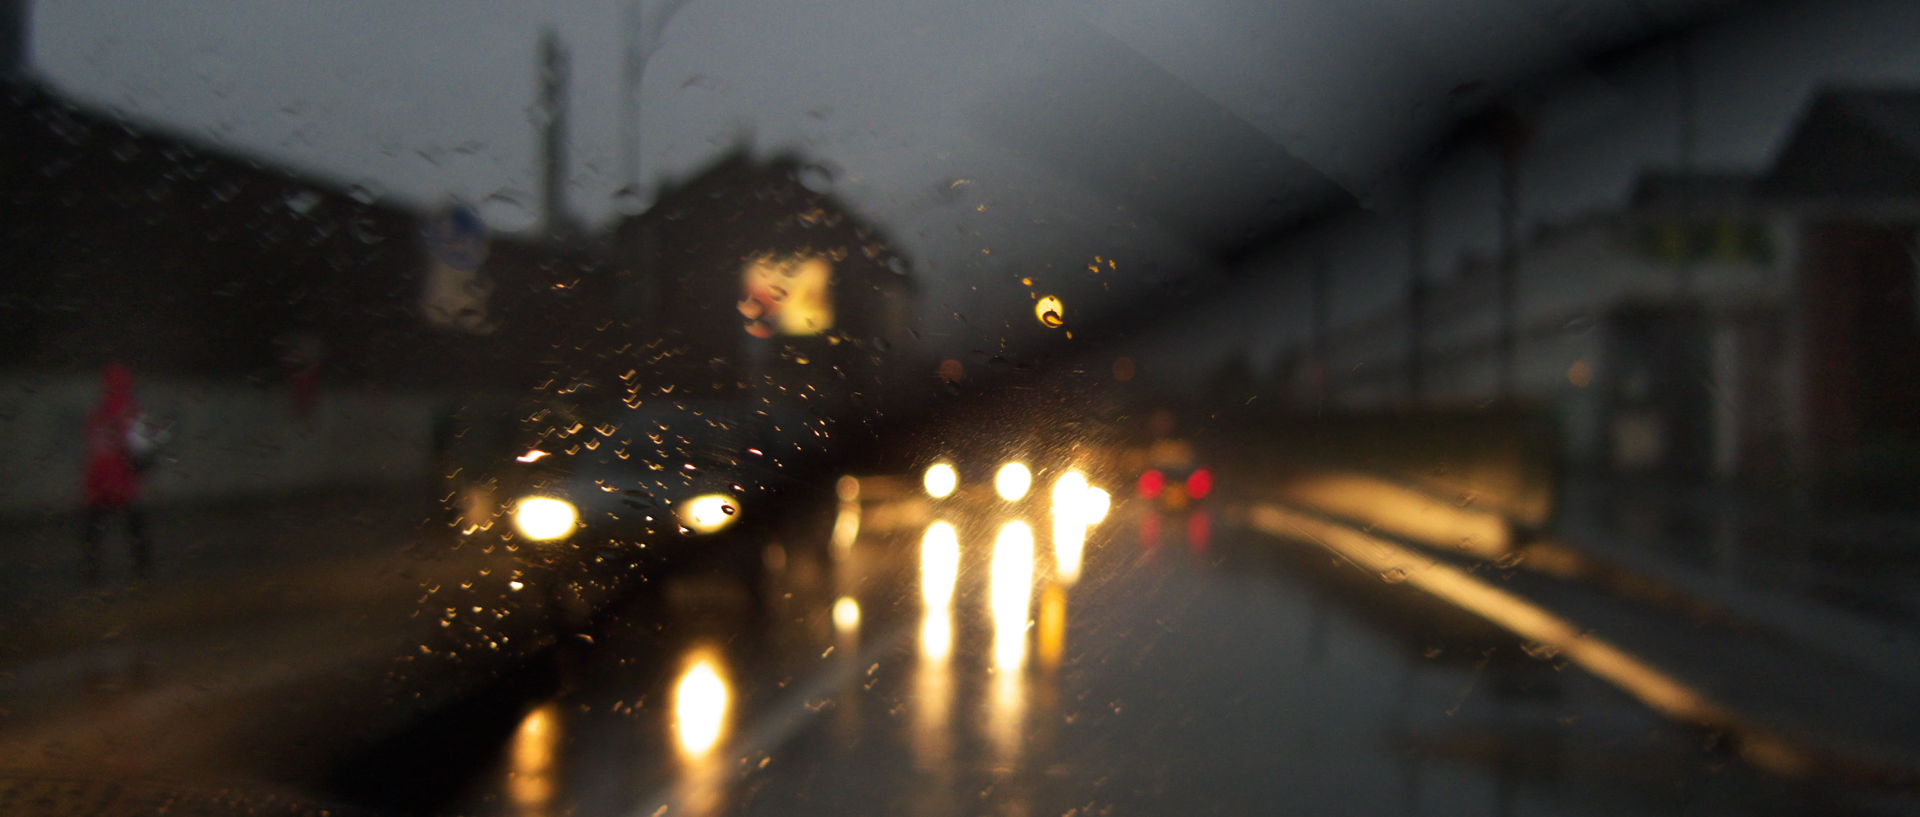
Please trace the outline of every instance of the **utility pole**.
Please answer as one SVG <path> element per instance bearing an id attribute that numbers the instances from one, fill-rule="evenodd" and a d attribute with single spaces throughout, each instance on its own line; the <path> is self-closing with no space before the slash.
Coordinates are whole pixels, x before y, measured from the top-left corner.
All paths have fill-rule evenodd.
<path id="1" fill-rule="evenodd" d="M 645 70 L 657 49 L 666 27 L 673 17 L 688 5 L 691 0 L 666 0 L 658 4 L 650 18 L 644 0 L 629 0 L 623 10 L 622 29 L 624 37 L 620 116 L 621 156 L 621 181 L 627 194 L 638 195 L 641 190 L 643 170 L 641 156 L 642 131 L 640 118 L 641 100 Z"/>
<path id="2" fill-rule="evenodd" d="M 0 0 L 0 81 L 22 80 L 27 76 L 30 60 L 29 11 L 28 0 Z"/>
<path id="3" fill-rule="evenodd" d="M 540 97 L 534 111 L 534 120 L 540 136 L 541 148 L 540 166 L 542 211 L 547 233 L 557 236 L 574 234 L 574 225 L 566 207 L 568 116 L 569 55 L 555 33 L 549 28 L 541 37 L 539 77 Z"/>
<path id="4" fill-rule="evenodd" d="M 1519 162 L 1529 137 L 1528 126 L 1520 114 L 1510 103 L 1498 102 L 1482 114 L 1479 125 L 1482 137 L 1495 154 L 1498 197 L 1499 248 L 1496 288 L 1497 329 L 1496 334 L 1498 393 L 1502 398 L 1512 398 L 1515 392 L 1517 285 L 1519 194 Z"/>
<path id="5" fill-rule="evenodd" d="M 1316 241 L 1309 258 L 1310 311 L 1310 345 L 1313 363 L 1316 407 L 1324 408 L 1330 401 L 1332 378 L 1330 364 L 1329 322 L 1330 318 L 1329 266 L 1324 247 Z"/>
<path id="6" fill-rule="evenodd" d="M 1680 187 L 1677 204 L 1679 228 L 1687 240 L 1683 242 L 1678 260 L 1676 287 L 1678 296 L 1683 299 L 1693 294 L 1695 286 L 1694 251 L 1695 234 L 1693 229 L 1697 142 L 1696 123 L 1697 112 L 1696 85 L 1692 43 L 1688 35 L 1682 34 L 1676 42 L 1675 57 L 1677 104 L 1677 136 L 1680 170 Z"/>
<path id="7" fill-rule="evenodd" d="M 1410 178 L 1407 202 L 1407 242 L 1408 258 L 1406 351 L 1405 366 L 1407 397 L 1409 403 L 1417 405 L 1424 397 L 1423 371 L 1424 317 L 1426 306 L 1426 285 L 1425 274 L 1426 252 L 1424 185 L 1417 171 Z"/>
<path id="8" fill-rule="evenodd" d="M 620 181 L 627 194 L 638 194 L 640 179 L 639 154 L 639 98 L 644 69 L 645 55 L 641 53 L 639 29 L 644 16 L 644 7 L 641 0 L 629 0 L 622 12 L 623 52 L 622 80 L 619 113 L 619 128 L 621 151 Z"/>
<path id="9" fill-rule="evenodd" d="M 1516 159 L 1514 153 L 1503 151 L 1498 161 L 1499 217 L 1499 247 L 1496 302 L 1498 327 L 1497 332 L 1498 392 L 1503 399 L 1513 397 L 1515 387 L 1516 309 L 1518 190 Z"/>

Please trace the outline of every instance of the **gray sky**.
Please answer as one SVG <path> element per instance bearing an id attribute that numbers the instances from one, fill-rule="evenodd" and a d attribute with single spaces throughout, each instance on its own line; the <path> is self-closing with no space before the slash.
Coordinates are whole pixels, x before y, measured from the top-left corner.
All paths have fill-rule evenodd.
<path id="1" fill-rule="evenodd" d="M 1330 248 L 1346 281 L 1367 290 L 1392 260 L 1390 199 L 1403 155 L 1447 124 L 1447 90 L 1476 79 L 1494 85 L 1638 32 L 1697 3 L 1353 0 L 1200 0 L 1191 3 L 880 0 L 693 0 L 669 24 L 642 87 L 641 144 L 647 179 L 688 172 L 746 135 L 763 148 L 794 148 L 836 170 L 836 191 L 896 236 L 927 283 L 928 330 L 974 346 L 1031 322 L 1025 275 L 1066 296 L 1069 314 L 1156 288 L 1164 278 L 1205 265 L 1194 245 L 1234 231 L 1257 201 L 1265 218 L 1284 218 L 1343 191 L 1382 209 L 1339 229 L 1344 244 Z M 536 38 L 553 26 L 574 51 L 572 207 L 592 222 L 613 214 L 618 177 L 622 0 L 575 0 L 556 9 L 521 3 L 343 0 L 325 3 L 67 0 L 34 4 L 33 59 L 40 74 L 67 92 L 149 121 L 422 205 L 453 193 L 483 203 L 483 215 L 505 230 L 535 223 L 532 103 Z M 1803 5 L 1791 22 L 1739 21 L 1710 37 L 1702 52 L 1703 162 L 1747 166 L 1763 161 L 1785 119 L 1817 77 L 1914 77 L 1917 3 Z M 1530 213 L 1557 219 L 1615 202 L 1640 164 L 1671 159 L 1671 100 L 1662 66 L 1649 62 L 1603 78 L 1580 74 L 1546 117 L 1527 181 Z M 1440 254 L 1488 243 L 1492 229 L 1489 178 L 1470 155 L 1445 164 L 1434 186 Z M 1094 255 L 1120 260 L 1120 270 L 1097 278 L 1083 270 Z"/>

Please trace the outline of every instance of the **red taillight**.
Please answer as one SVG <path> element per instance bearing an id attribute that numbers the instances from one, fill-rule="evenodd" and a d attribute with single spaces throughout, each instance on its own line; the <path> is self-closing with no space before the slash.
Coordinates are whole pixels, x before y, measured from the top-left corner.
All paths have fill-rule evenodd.
<path id="1" fill-rule="evenodd" d="M 1158 469 L 1143 472 L 1138 482 L 1138 491 L 1143 498 L 1150 499 L 1157 498 L 1165 487 L 1165 477 Z"/>
<path id="2" fill-rule="evenodd" d="M 1201 499 L 1209 494 L 1213 486 L 1213 481 L 1210 471 L 1206 469 L 1200 469 L 1193 472 L 1187 480 L 1187 494 L 1194 499 Z"/>

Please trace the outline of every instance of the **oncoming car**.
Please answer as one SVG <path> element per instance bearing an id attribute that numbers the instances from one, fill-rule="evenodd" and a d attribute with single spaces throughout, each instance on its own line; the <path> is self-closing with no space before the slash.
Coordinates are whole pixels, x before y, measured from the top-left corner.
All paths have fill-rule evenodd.
<path id="1" fill-rule="evenodd" d="M 577 582 L 611 591 L 636 579 L 652 582 L 691 571 L 713 571 L 737 578 L 756 591 L 764 578 L 763 539 L 745 530 L 756 520 L 776 517 L 775 508 L 802 499 L 788 470 L 805 457 L 806 417 L 787 417 L 770 410 L 744 411 L 742 400 L 675 401 L 637 410 L 551 403 L 520 417 L 525 433 L 475 441 L 474 452 L 454 471 L 450 503 L 459 533 L 467 540 L 507 548 L 524 566 L 545 577 L 550 589 Z"/>
<path id="2" fill-rule="evenodd" d="M 1007 458 L 994 462 L 981 461 L 969 466 L 958 463 L 955 457 L 940 455 L 927 464 L 916 475 L 921 493 L 939 510 L 943 506 L 989 511 L 1002 510 L 1034 515 L 1070 513 L 1092 524 L 1105 519 L 1112 499 L 1108 491 L 1095 483 L 1109 469 L 1103 459 L 1082 452 L 1077 456 Z"/>

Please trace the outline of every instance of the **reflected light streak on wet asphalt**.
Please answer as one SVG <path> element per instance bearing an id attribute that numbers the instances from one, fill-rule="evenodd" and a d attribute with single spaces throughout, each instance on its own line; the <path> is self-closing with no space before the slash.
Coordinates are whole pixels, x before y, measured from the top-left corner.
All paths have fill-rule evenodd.
<path id="1" fill-rule="evenodd" d="M 1599 684 L 1557 674 L 1554 697 L 1518 708 L 1497 691 L 1534 670 L 1469 657 L 1437 661 L 1327 599 L 1324 557 L 1296 566 L 1273 560 L 1278 551 L 1208 510 L 1169 514 L 1136 506 L 1117 506 L 1108 524 L 1065 528 L 1086 543 L 1078 584 L 1069 584 L 1059 539 L 1037 542 L 1034 525 L 985 497 L 976 505 L 953 505 L 911 527 L 869 525 L 843 548 L 832 533 L 829 563 L 811 572 L 792 565 L 774 595 L 795 605 L 762 636 L 701 611 L 673 615 L 732 636 L 683 649 L 667 695 L 626 686 L 600 697 L 668 699 L 671 711 L 625 760 L 572 763 L 567 755 L 617 751 L 590 738 L 572 738 L 544 763 L 522 748 L 530 733 L 582 735 L 559 721 L 592 715 L 592 708 L 547 708 L 554 723 L 523 727 L 514 740 L 512 801 L 535 814 L 544 768 L 629 768 L 656 786 L 626 784 L 598 803 L 579 795 L 567 801 L 575 814 L 668 814 L 1065 813 L 1078 809 L 1170 814 L 1197 802 L 1235 813 L 1342 810 L 1390 814 L 1475 804 L 1477 812 L 1557 813 L 1570 802 L 1605 801 L 1609 781 L 1575 775 L 1541 779 L 1486 758 L 1487 746 L 1572 767 L 1585 749 L 1573 738 L 1542 744 L 1527 723 L 1595 731 L 1597 747 L 1631 736 L 1637 758 L 1651 734 L 1665 735 L 1646 764 L 1651 787 L 1698 749 L 1694 738 L 1628 706 Z M 1759 805 L 1767 788 L 1731 775 L 1714 802 Z M 647 744 L 673 747 L 676 763 L 648 762 Z M 1376 580 L 1346 604 L 1373 604 L 1381 586 Z M 849 502 L 833 529 L 861 524 Z M 1410 628 L 1432 616 L 1416 601 Z"/>
<path id="2" fill-rule="evenodd" d="M 509 797 L 521 814 L 532 817 L 554 813 L 554 802 L 559 784 L 555 767 L 561 736 L 556 704 L 549 701 L 530 710 L 514 733 L 510 748 Z"/>
<path id="3" fill-rule="evenodd" d="M 1034 539 L 1031 526 L 1023 520 L 1013 520 L 1002 525 L 994 541 L 989 579 L 989 611 L 994 631 L 993 664 L 997 671 L 1010 674 L 1017 671 L 1024 665 L 1027 643 L 1026 633 L 1033 589 L 1034 565 Z"/>
<path id="4" fill-rule="evenodd" d="M 937 520 L 929 525 L 921 540 L 919 575 L 923 601 L 929 609 L 946 609 L 953 598 L 961 559 L 961 551 L 957 531 L 951 523 L 944 520 Z"/>
<path id="5" fill-rule="evenodd" d="M 724 735 L 731 695 L 728 683 L 721 674 L 717 659 L 706 650 L 700 650 L 674 686 L 674 736 L 681 753 L 691 761 L 699 761 L 707 757 Z"/>

